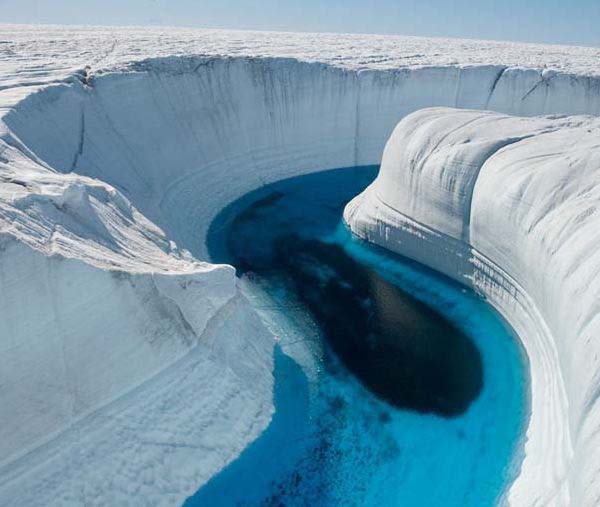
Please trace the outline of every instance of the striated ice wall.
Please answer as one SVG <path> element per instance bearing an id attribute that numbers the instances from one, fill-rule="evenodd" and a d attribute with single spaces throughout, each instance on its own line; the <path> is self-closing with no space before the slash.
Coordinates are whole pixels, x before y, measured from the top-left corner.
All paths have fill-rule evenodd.
<path id="1" fill-rule="evenodd" d="M 213 217 L 232 200 L 270 181 L 316 170 L 379 163 L 385 143 L 399 119 L 421 107 L 438 106 L 493 110 L 518 115 L 600 113 L 600 78 L 494 65 L 412 67 L 394 70 L 355 69 L 283 58 L 183 57 L 146 59 L 97 74 L 88 70 L 67 82 L 1 90 L 0 227 L 1 324 L 0 398 L 11 410 L 0 412 L 0 496 L 32 505 L 49 498 L 119 501 L 132 495 L 125 483 L 144 483 L 144 498 L 170 503 L 180 501 L 238 453 L 267 425 L 271 411 L 273 341 L 236 287 L 233 268 L 206 264 L 205 235 Z M 483 243 L 486 216 L 496 217 L 499 199 L 482 206 L 479 220 L 463 221 L 479 205 L 473 185 L 486 183 L 464 167 L 481 169 L 490 156 L 545 133 L 557 135 L 581 119 L 498 119 L 490 114 L 456 113 L 457 118 L 430 112 L 432 125 L 415 125 L 431 135 L 414 138 L 404 133 L 412 157 L 424 161 L 426 181 L 417 170 L 409 184 L 389 179 L 389 203 L 411 187 L 424 201 L 407 194 L 407 228 L 430 227 L 427 233 L 410 234 L 413 246 L 403 252 L 456 276 L 468 268 L 471 283 L 482 290 L 521 334 L 532 362 L 533 410 L 524 476 L 513 486 L 510 497 L 515 505 L 533 505 L 551 498 L 576 498 L 565 477 L 578 442 L 572 437 L 575 425 L 565 406 L 584 381 L 567 387 L 559 356 L 552 326 L 536 299 L 543 290 L 519 278 L 529 260 L 488 256 Z M 110 413 L 107 403 L 119 399 L 134 407 L 141 403 L 134 389 L 199 349 L 207 365 L 184 377 L 193 385 L 214 384 L 215 367 L 234 372 L 232 378 L 189 402 L 196 407 L 158 439 L 172 450 L 144 460 L 147 446 L 125 450 L 125 433 L 99 431 L 108 442 L 122 438 L 119 454 L 92 452 L 90 459 L 104 475 L 76 466 L 61 471 L 61 479 L 50 480 L 45 468 L 34 478 L 20 471 L 30 452 L 90 414 Z M 480 124 L 472 136 L 474 150 L 453 150 L 451 131 L 461 117 Z M 369 222 L 369 207 L 358 198 L 349 221 L 359 234 L 384 228 Z M 440 146 L 449 146 L 439 160 L 451 160 L 455 173 L 444 172 L 428 155 Z M 146 411 L 157 416 L 174 394 L 166 389 Z M 204 432 L 189 438 L 189 420 L 201 411 L 205 421 Z M 145 472 L 156 478 L 175 468 L 169 484 L 143 479 Z M 551 464 L 533 468 L 542 454 Z M 580 459 L 581 479 L 590 471 Z M 138 432 L 151 431 L 142 420 Z M 125 480 L 118 466 L 128 466 Z M 516 188 L 510 199 L 523 198 Z M 393 236 L 397 231 L 391 226 L 384 234 Z M 163 488 L 176 490 L 165 497 Z M 113 484 L 108 493 L 102 482 Z"/>
<path id="2" fill-rule="evenodd" d="M 511 114 L 600 114 L 600 78 L 570 76 L 553 72 L 495 66 L 414 68 L 394 71 L 352 71 L 315 63 L 310 64 L 288 59 L 207 58 L 160 58 L 131 64 L 126 72 L 104 73 L 85 84 L 57 85 L 29 96 L 3 118 L 7 126 L 34 154 L 57 171 L 87 175 L 107 182 L 123 192 L 144 215 L 167 230 L 171 240 L 201 255 L 208 216 L 217 212 L 223 204 L 267 181 L 304 172 L 329 168 L 379 163 L 385 142 L 399 118 L 418 109 L 433 106 L 490 109 Z M 227 186 L 215 183 L 227 178 Z"/>
<path id="3" fill-rule="evenodd" d="M 596 479 L 600 465 L 598 452 L 600 419 L 600 406 L 597 402 L 600 379 L 600 344 L 594 339 L 599 330 L 596 278 L 600 263 L 597 232 L 600 166 L 600 120 L 589 117 L 551 117 L 521 118 L 486 112 L 437 108 L 422 110 L 403 119 L 395 129 L 385 149 L 380 174 L 370 187 L 346 206 L 345 219 L 355 233 L 382 246 L 414 258 L 474 287 L 505 315 L 518 332 L 529 356 L 532 391 L 532 408 L 521 474 L 508 495 L 513 505 L 598 505 L 600 491 Z"/>

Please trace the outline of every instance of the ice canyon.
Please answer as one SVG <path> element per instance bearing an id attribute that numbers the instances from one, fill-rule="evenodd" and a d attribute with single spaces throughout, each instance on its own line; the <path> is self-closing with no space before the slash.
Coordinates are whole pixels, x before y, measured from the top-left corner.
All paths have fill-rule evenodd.
<path id="1" fill-rule="evenodd" d="M 207 241 L 221 213 L 243 196 L 286 179 L 382 165 L 374 181 L 344 207 L 344 222 L 356 237 L 429 267 L 472 290 L 512 326 L 527 356 L 528 412 L 514 475 L 498 501 L 511 506 L 600 506 L 600 354 L 598 306 L 600 167 L 600 49 L 405 37 L 297 34 L 148 28 L 0 27 L 0 505 L 180 505 L 231 464 L 265 433 L 277 415 L 275 369 L 282 364 L 281 334 L 248 292 L 231 264 L 215 262 Z"/>

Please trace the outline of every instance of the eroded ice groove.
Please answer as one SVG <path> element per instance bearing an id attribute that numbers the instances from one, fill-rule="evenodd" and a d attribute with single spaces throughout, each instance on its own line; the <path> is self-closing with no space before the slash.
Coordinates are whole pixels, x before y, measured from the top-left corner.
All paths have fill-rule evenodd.
<path id="1" fill-rule="evenodd" d="M 598 143 L 600 124 L 597 119 L 579 117 L 523 119 L 481 112 L 434 109 L 414 113 L 399 123 L 385 149 L 380 175 L 368 189 L 349 204 L 344 216 L 355 233 L 391 250 L 411 256 L 475 287 L 509 318 L 521 337 L 530 357 L 532 388 L 532 411 L 521 477 L 511 491 L 511 499 L 518 504 L 533 497 L 542 505 L 595 505 L 598 500 L 595 479 L 600 458 L 596 452 L 600 419 L 597 398 L 598 387 L 597 300 L 598 243 L 597 226 L 598 219 L 600 151 Z"/>
<path id="2" fill-rule="evenodd" d="M 518 115 L 599 113 L 600 103 L 595 53 L 588 49 L 511 45 L 491 43 L 453 42 L 422 39 L 320 36 L 318 44 L 302 35 L 182 31 L 171 38 L 151 30 L 38 28 L 25 30 L 3 27 L 0 90 L 0 225 L 2 236 L 1 346 L 7 366 L 0 369 L 0 399 L 11 409 L 0 412 L 0 452 L 2 491 L 22 491 L 15 459 L 20 456 L 31 464 L 41 460 L 40 453 L 24 456 L 52 438 L 77 434 L 67 429 L 85 416 L 122 397 L 190 352 L 205 336 L 205 330 L 218 323 L 239 293 L 231 267 L 207 265 L 205 238 L 211 220 L 231 201 L 260 186 L 285 177 L 329 168 L 379 163 L 383 146 L 399 118 L 422 107 L 437 105 L 492 109 Z M 268 424 L 272 393 L 267 385 L 255 392 L 243 381 L 248 390 L 219 391 L 229 400 L 243 392 L 256 402 L 218 450 L 185 440 L 177 431 L 162 440 L 151 439 L 139 444 L 142 450 L 154 449 L 156 442 L 171 444 L 172 453 L 202 453 L 206 460 L 199 468 L 178 467 L 167 504 L 181 500 L 233 457 Z M 64 497 L 111 503 L 134 496 L 127 487 L 107 488 L 104 479 L 89 468 L 74 466 L 62 473 L 73 480 L 48 481 L 38 468 L 27 479 L 48 485 L 38 504 Z M 540 315 L 535 325 L 526 326 L 520 321 L 533 312 L 512 311 L 513 306 L 532 308 L 528 289 L 516 288 L 507 272 L 505 284 L 491 283 L 501 275 L 480 259 L 472 276 L 493 288 L 509 321 L 520 331 L 544 330 L 546 323 Z M 122 447 L 129 477 L 158 476 L 171 467 L 162 459 L 137 459 L 145 453 L 133 446 Z M 521 488 L 521 503 L 529 503 L 539 490 L 556 490 L 543 467 L 533 486 Z M 227 364 L 268 380 L 269 361 L 248 365 L 238 356 Z M 92 452 L 95 468 L 118 471 L 111 453 Z M 248 324 L 243 319 L 227 323 L 232 329 L 222 346 L 233 345 Z M 594 395 L 578 384 L 567 388 L 587 395 L 584 421 L 593 421 Z M 161 495 L 164 484 L 141 478 L 146 495 Z M 230 412 L 215 404 L 204 414 L 208 422 Z M 579 473 L 576 463 L 572 474 L 587 485 L 594 478 L 590 467 Z M 443 259 L 453 242 L 437 240 L 435 251 Z M 106 430 L 100 438 L 118 446 L 118 433 Z M 595 323 L 592 313 L 568 332 Z M 74 445 L 62 463 L 77 463 Z M 271 354 L 272 339 L 259 347 L 267 357 Z M 134 408 L 140 399 L 129 396 L 127 404 Z M 525 68 L 545 63 L 548 69 Z"/>
<path id="3" fill-rule="evenodd" d="M 228 206 L 212 224 L 208 245 L 212 260 L 238 266 L 244 292 L 280 339 L 275 362 L 275 414 L 267 430 L 237 459 L 186 502 L 186 507 L 210 505 L 229 506 L 283 505 L 358 506 L 493 506 L 513 479 L 520 464 L 523 432 L 527 417 L 526 368 L 518 341 L 490 308 L 463 287 L 423 267 L 357 241 L 340 222 L 344 204 L 374 178 L 376 167 L 339 169 L 289 179 L 262 187 Z"/>

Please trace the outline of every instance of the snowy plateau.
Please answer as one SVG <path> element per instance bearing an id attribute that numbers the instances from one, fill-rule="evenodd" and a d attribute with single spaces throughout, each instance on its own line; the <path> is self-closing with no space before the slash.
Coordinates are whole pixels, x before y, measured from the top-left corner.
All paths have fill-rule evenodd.
<path id="1" fill-rule="evenodd" d="M 277 339 L 238 287 L 233 266 L 209 264 L 205 238 L 212 220 L 228 203 L 269 182 L 326 169 L 382 164 L 378 178 L 346 207 L 345 219 L 355 234 L 427 265 L 474 288 L 513 325 L 528 355 L 531 387 L 531 409 L 520 472 L 502 500 L 512 506 L 600 506 L 600 119 L 600 49 L 576 47 L 408 37 L 244 32 L 207 30 L 0 25 L 0 504 L 15 506 L 54 505 L 178 505 L 238 456 L 267 427 L 273 414 L 273 352 Z"/>

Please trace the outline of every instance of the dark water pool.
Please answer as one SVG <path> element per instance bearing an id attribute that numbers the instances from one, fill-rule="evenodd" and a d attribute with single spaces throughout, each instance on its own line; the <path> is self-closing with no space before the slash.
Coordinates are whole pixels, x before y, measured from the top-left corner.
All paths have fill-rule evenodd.
<path id="1" fill-rule="evenodd" d="M 518 342 L 509 329 L 487 305 L 463 287 L 415 263 L 355 240 L 340 220 L 345 203 L 364 188 L 376 176 L 376 166 L 340 169 L 294 178 L 264 187 L 231 204 L 212 224 L 208 242 L 213 262 L 229 262 L 237 267 L 243 289 L 279 339 L 275 359 L 274 418 L 265 432 L 234 461 L 186 502 L 186 506 L 285 505 L 296 506 L 493 506 L 517 471 L 520 437 L 526 418 L 526 366 Z"/>

